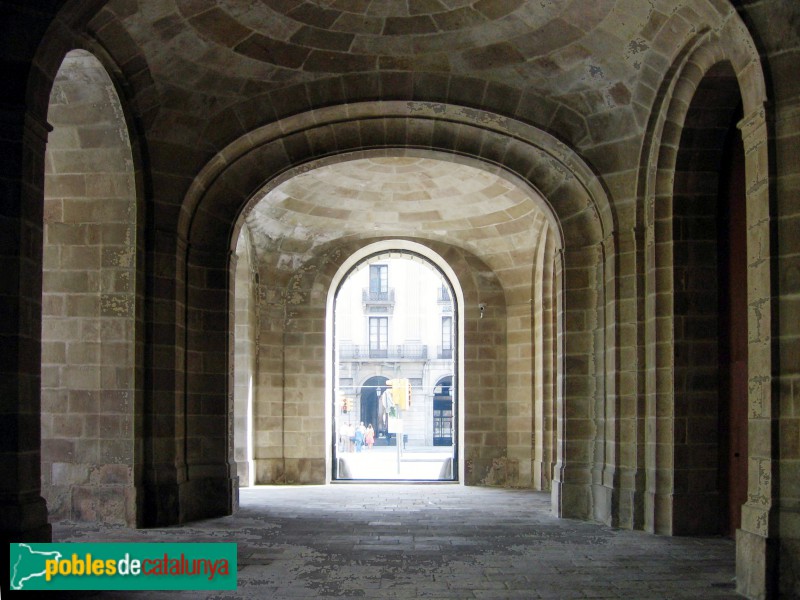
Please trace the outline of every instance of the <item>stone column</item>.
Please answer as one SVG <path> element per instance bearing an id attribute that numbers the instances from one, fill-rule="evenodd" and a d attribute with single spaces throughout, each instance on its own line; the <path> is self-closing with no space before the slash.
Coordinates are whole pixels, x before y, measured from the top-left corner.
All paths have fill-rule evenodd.
<path id="1" fill-rule="evenodd" d="M 187 520 L 231 514 L 235 508 L 238 496 L 238 479 L 233 458 L 233 379 L 234 271 L 231 267 L 232 253 L 222 252 L 217 248 L 193 245 L 189 247 L 187 262 L 186 353 L 186 374 L 185 419 L 186 435 L 187 495 L 182 498 L 182 509 Z"/>
<path id="2" fill-rule="evenodd" d="M 237 245 L 237 255 L 232 258 L 232 270 L 235 274 L 234 292 L 235 296 L 234 347 L 234 450 L 240 486 L 249 486 L 254 474 L 253 458 L 252 453 L 253 399 L 257 374 L 257 357 L 256 284 L 254 277 L 249 230 L 244 226 L 241 231 Z"/>
<path id="3" fill-rule="evenodd" d="M 530 487 L 532 479 L 531 467 L 533 426 L 533 387 L 534 373 L 531 368 L 533 341 L 532 336 L 533 332 L 530 299 L 518 298 L 518 303 L 508 305 L 508 341 L 507 370 L 508 374 L 507 397 L 507 431 L 508 447 L 507 484 L 519 487 Z"/>
<path id="4" fill-rule="evenodd" d="M 285 483 L 284 425 L 284 382 L 285 360 L 284 346 L 286 321 L 284 290 L 290 276 L 286 272 L 273 267 L 263 257 L 259 257 L 259 286 L 256 310 L 257 338 L 256 348 L 258 365 L 256 376 L 253 412 L 253 455 L 255 472 L 254 479 L 256 484 L 266 484 Z"/>
<path id="5" fill-rule="evenodd" d="M 47 507 L 41 495 L 40 470 L 40 393 L 42 242 L 44 158 L 49 125 L 27 116 L 23 107 L 7 107 L 0 108 L 0 155 L 6 158 L 0 162 L 0 263 L 3 275 L 0 279 L 0 362 L 0 432 L 0 528 L 2 532 L 3 556 L 7 551 L 9 541 L 50 541 L 51 529 L 47 521 Z"/>
<path id="6" fill-rule="evenodd" d="M 145 355 L 146 378 L 144 427 L 146 436 L 143 476 L 144 506 L 142 524 L 146 526 L 161 526 L 184 522 L 180 497 L 185 493 L 186 471 L 185 442 L 185 409 L 184 405 L 185 385 L 185 265 L 186 243 L 176 235 L 151 229 L 149 233 L 147 261 L 149 294 L 146 309 L 147 347 Z"/>
<path id="7" fill-rule="evenodd" d="M 643 526 L 645 474 L 645 431 L 644 346 L 645 304 L 644 273 L 645 237 L 643 227 L 617 232 L 616 248 L 617 290 L 618 297 L 615 304 L 617 333 L 614 351 L 617 366 L 616 373 L 617 419 L 616 428 L 618 443 L 615 459 L 616 463 L 617 494 L 614 508 L 613 523 L 621 527 L 636 529 Z"/>
<path id="8" fill-rule="evenodd" d="M 748 402 L 748 500 L 742 508 L 742 527 L 736 532 L 737 570 L 737 591 L 751 598 L 766 597 L 771 593 L 778 559 L 777 538 L 776 497 L 778 448 L 774 447 L 775 433 L 778 421 L 778 412 L 773 395 L 771 372 L 772 368 L 771 272 L 770 249 L 770 218 L 768 136 L 768 128 L 765 109 L 761 108 L 743 118 L 739 124 L 742 134 L 745 153 L 747 202 L 748 358 L 749 395 Z"/>
<path id="9" fill-rule="evenodd" d="M 555 430 L 554 422 L 556 393 L 556 366 L 559 356 L 555 331 L 558 314 L 556 310 L 558 289 L 555 283 L 555 235 L 549 229 L 542 235 L 537 255 L 533 286 L 534 290 L 531 309 L 534 325 L 532 367 L 534 375 L 534 392 L 533 427 L 534 437 L 532 453 L 532 488 L 550 491 L 555 452 L 554 442 Z"/>
<path id="10" fill-rule="evenodd" d="M 603 282 L 603 254 L 602 243 L 580 248 L 567 248 L 564 253 L 564 284 L 565 288 L 564 307 L 564 394 L 557 408 L 557 437 L 558 455 L 552 491 L 554 511 L 561 517 L 574 518 L 593 518 L 594 503 L 592 492 L 598 425 L 598 405 L 603 399 L 603 322 L 603 301 L 601 297 Z"/>

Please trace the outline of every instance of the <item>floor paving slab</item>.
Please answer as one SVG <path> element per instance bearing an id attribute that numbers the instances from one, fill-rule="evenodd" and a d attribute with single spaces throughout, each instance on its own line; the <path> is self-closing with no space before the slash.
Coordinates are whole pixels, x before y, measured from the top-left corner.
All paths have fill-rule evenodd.
<path id="1" fill-rule="evenodd" d="M 96 592 L 90 596 L 103 599 L 143 598 L 158 600 L 169 598 L 248 599 L 352 598 L 389 599 L 433 598 L 442 600 L 616 598 L 635 599 L 699 598 L 713 600 L 741 598 L 734 592 L 734 541 L 717 537 L 689 538 L 657 536 L 642 532 L 621 530 L 596 523 L 556 518 L 550 511 L 550 496 L 546 493 L 512 489 L 467 487 L 454 484 L 419 485 L 366 483 L 345 485 L 258 487 L 240 489 L 240 509 L 232 516 L 166 528 L 138 530 L 87 523 L 54 523 L 54 542 L 236 542 L 238 546 L 238 588 L 234 591 L 198 592 Z"/>

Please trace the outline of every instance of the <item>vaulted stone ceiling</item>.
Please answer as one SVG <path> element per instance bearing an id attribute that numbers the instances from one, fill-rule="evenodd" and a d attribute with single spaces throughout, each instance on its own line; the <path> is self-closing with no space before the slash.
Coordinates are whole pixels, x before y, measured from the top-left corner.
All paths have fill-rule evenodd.
<path id="1" fill-rule="evenodd" d="M 162 2 L 139 2 L 140 9 L 125 18 L 127 28 L 146 50 L 157 76 L 179 76 L 179 83 L 209 94 L 245 94 L 272 86 L 278 87 L 326 74 L 376 71 L 426 71 L 477 74 L 518 87 L 536 87 L 543 95 L 619 86 L 619 96 L 641 62 L 639 55 L 646 50 L 653 26 L 663 22 L 665 15 L 658 18 L 652 2 L 616 2 L 612 0 L 534 0 L 319 0 L 315 1 L 269 0 L 258 1 L 222 0 L 212 3 L 199 0 L 179 0 Z M 111 6 L 122 14 L 132 3 L 115 0 Z"/>
<path id="2" fill-rule="evenodd" d="M 699 25 L 686 21 L 704 7 L 710 19 L 721 18 L 711 4 L 693 2 L 693 11 L 683 14 L 684 0 L 217 0 L 112 0 L 92 24 L 101 40 L 119 35 L 121 27 L 130 38 L 129 60 L 145 59 L 161 100 L 181 115 L 181 119 L 161 113 L 162 124 L 187 127 L 192 121 L 207 122 L 234 105 L 240 118 L 248 99 L 305 83 L 325 80 L 327 84 L 284 93 L 284 97 L 312 106 L 346 100 L 352 95 L 345 87 L 355 84 L 367 88 L 373 97 L 408 94 L 443 97 L 452 96 L 459 86 L 474 105 L 496 105 L 498 112 L 514 112 L 520 102 L 548 100 L 552 105 L 539 108 L 548 122 L 560 105 L 580 120 L 616 108 L 630 108 L 648 56 L 665 26 L 676 47 Z M 374 74 L 388 75 L 376 81 Z M 403 75 L 414 74 L 413 82 Z"/>
<path id="3" fill-rule="evenodd" d="M 701 0 L 190 0 L 111 0 L 88 25 L 102 45 L 109 49 L 132 82 L 132 99 L 149 142 L 155 172 L 183 173 L 187 181 L 218 152 L 248 132 L 291 115 L 327 106 L 377 100 L 406 100 L 453 103 L 509 116 L 547 131 L 579 151 L 590 164 L 619 164 L 620 145 L 626 148 L 623 162 L 637 160 L 639 140 L 657 84 L 658 70 L 648 69 L 648 60 L 660 65 L 706 23 L 719 23 L 734 13 L 731 5 Z M 450 174 L 434 161 L 388 159 L 338 163 L 283 185 L 247 218 L 267 252 L 293 246 L 296 260 L 311 247 L 340 236 L 402 234 L 448 240 L 487 256 L 532 247 L 502 233 L 519 225 L 520 216 L 506 209 L 506 205 L 534 211 L 532 202 L 520 200 L 528 193 L 487 172 L 455 166 Z M 490 230 L 475 223 L 476 215 L 508 218 Z M 502 188 L 500 207 L 496 196 L 476 191 Z M 423 200 L 404 198 L 404 190 L 428 196 Z M 375 178 L 372 184 L 363 182 L 364 174 Z"/>
<path id="4" fill-rule="evenodd" d="M 465 248 L 482 257 L 499 271 L 513 263 L 509 253 L 531 257 L 537 236 L 546 219 L 532 193 L 497 174 L 472 166 L 416 156 L 384 156 L 358 159 L 320 167 L 292 178 L 268 193 L 255 206 L 246 218 L 258 251 L 281 253 L 276 263 L 292 268 L 303 262 L 309 252 L 319 245 L 341 237 L 356 238 L 391 236 L 437 239 Z"/>

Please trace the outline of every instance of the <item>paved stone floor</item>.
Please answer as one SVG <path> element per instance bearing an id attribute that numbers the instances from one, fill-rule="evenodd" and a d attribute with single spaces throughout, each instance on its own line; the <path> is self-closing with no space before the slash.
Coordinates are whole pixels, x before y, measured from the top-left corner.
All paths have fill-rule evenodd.
<path id="1" fill-rule="evenodd" d="M 268 599 L 336 598 L 533 599 L 616 598 L 637 599 L 698 598 L 707 599 L 740 598 L 734 591 L 734 542 L 719 538 L 673 538 L 615 529 L 596 524 L 552 517 L 549 495 L 537 492 L 434 484 L 334 484 L 325 486 L 242 488 L 240 509 L 235 516 L 203 521 L 186 526 L 143 531 L 86 524 L 54 524 L 54 541 L 152 541 L 234 542 L 238 543 L 239 588 L 234 592 L 161 592 L 93 593 L 94 598 L 261 598 Z"/>

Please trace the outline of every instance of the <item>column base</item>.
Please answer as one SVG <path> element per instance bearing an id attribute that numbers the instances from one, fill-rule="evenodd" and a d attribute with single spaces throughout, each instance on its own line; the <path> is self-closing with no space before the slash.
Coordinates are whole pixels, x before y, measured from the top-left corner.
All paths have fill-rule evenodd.
<path id="1" fill-rule="evenodd" d="M 593 518 L 592 511 L 592 495 L 591 486 L 584 484 L 577 484 L 554 481 L 552 486 L 551 495 L 552 500 L 551 504 L 553 512 L 560 518 L 570 518 L 588 520 Z"/>
<path id="2" fill-rule="evenodd" d="M 770 540 L 761 536 L 738 528 L 736 532 L 736 592 L 748 598 L 754 600 L 763 600 L 778 597 L 777 581 L 778 577 L 778 552 L 776 540 Z"/>

